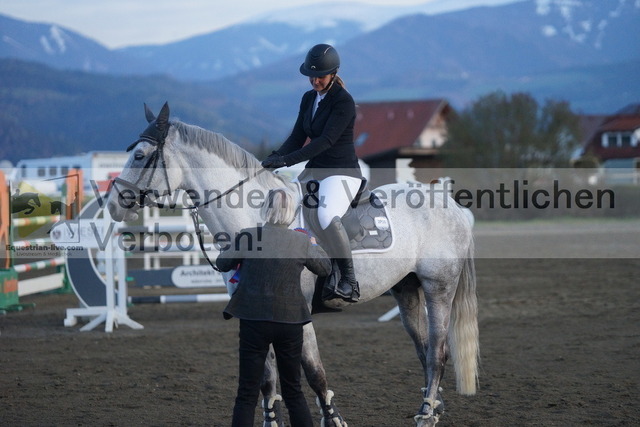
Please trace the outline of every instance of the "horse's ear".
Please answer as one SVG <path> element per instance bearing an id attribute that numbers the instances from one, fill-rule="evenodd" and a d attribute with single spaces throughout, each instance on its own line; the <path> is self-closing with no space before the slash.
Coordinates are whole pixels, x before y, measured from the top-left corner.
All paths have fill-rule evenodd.
<path id="1" fill-rule="evenodd" d="M 170 112 L 168 102 L 165 102 L 157 118 L 156 119 L 156 125 L 160 128 L 162 129 L 168 124 Z"/>
<path id="2" fill-rule="evenodd" d="M 149 108 L 145 102 L 144 105 L 146 121 L 147 120 L 149 124 L 150 123 L 156 119 L 155 115 L 154 114 Z"/>

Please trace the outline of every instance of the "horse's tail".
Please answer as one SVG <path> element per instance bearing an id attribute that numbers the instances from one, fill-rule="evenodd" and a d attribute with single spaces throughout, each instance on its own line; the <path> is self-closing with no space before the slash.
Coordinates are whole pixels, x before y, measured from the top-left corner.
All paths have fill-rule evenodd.
<path id="1" fill-rule="evenodd" d="M 478 381 L 479 347 L 479 336 L 477 318 L 478 309 L 477 304 L 475 267 L 474 262 L 474 244 L 471 240 L 464 266 L 461 274 L 452 307 L 448 341 L 456 375 L 456 388 L 459 393 L 465 395 L 475 395 Z"/>

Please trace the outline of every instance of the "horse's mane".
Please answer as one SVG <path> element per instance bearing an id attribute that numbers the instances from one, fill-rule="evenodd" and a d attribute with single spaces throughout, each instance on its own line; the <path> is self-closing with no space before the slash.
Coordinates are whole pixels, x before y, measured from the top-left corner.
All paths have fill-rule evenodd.
<path id="1" fill-rule="evenodd" d="M 272 173 L 262 173 L 256 176 L 256 174 L 261 168 L 261 164 L 255 156 L 230 140 L 220 133 L 210 131 L 194 125 L 190 125 L 179 121 L 175 121 L 170 124 L 176 128 L 183 142 L 212 153 L 219 157 L 230 166 L 239 170 L 246 171 L 247 176 L 255 176 L 260 184 L 267 187 L 289 186 L 290 183 L 282 177 Z"/>

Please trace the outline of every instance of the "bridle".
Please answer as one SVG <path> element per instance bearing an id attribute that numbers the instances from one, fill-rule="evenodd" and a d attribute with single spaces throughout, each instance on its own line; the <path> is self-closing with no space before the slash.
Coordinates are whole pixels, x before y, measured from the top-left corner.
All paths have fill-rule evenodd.
<path id="1" fill-rule="evenodd" d="M 138 184 L 143 178 L 142 172 L 140 178 L 134 183 L 123 179 L 119 177 L 113 179 L 112 184 L 119 195 L 118 184 L 134 191 L 134 194 L 139 194 L 139 199 L 136 197 L 133 207 L 143 208 L 145 206 L 154 206 L 163 207 L 163 205 L 156 202 L 146 201 L 148 199 L 147 195 L 151 192 L 150 188 L 152 180 L 159 165 L 164 173 L 165 182 L 170 196 L 171 192 L 164 153 L 164 147 L 170 126 L 170 123 L 165 126 L 159 126 L 154 119 L 136 141 L 131 144 L 125 151 L 130 153 L 140 142 L 146 142 L 155 147 L 144 166 L 143 170 L 151 169 L 145 189 L 141 188 Z"/>

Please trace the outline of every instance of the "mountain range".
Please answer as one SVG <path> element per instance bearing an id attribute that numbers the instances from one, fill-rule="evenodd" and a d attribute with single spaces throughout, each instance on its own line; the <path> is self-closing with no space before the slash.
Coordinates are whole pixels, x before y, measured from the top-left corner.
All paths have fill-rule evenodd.
<path id="1" fill-rule="evenodd" d="M 308 82 L 297 71 L 307 49 L 317 42 L 333 43 L 343 58 L 340 73 L 356 101 L 427 98 L 446 98 L 458 109 L 480 96 L 494 90 L 529 92 L 539 99 L 567 100 L 578 113 L 608 114 L 640 99 L 640 32 L 634 30 L 640 20 L 640 3 L 633 0 L 495 0 L 496 6 L 469 7 L 471 0 L 440 0 L 409 10 L 359 7 L 358 13 L 349 12 L 354 5 L 327 4 L 325 18 L 306 25 L 303 17 L 313 15 L 303 9 L 290 9 L 207 34 L 159 46 L 136 46 L 112 51 L 79 34 L 56 25 L 28 23 L 0 15 L 0 80 L 5 88 L 0 97 L 0 139 L 3 147 L 36 139 L 64 152 L 113 147 L 113 128 L 91 133 L 109 115 L 123 119 L 120 138 L 134 137 L 143 117 L 135 111 L 144 101 L 159 107 L 166 98 L 182 120 L 225 133 L 252 148 L 280 141 L 291 127 L 302 91 L 308 90 Z M 0 156 L 14 160 L 27 154 L 3 148 Z M 56 103 L 67 102 L 64 116 L 56 112 Z M 68 102 L 81 97 L 86 103 Z"/>
<path id="2" fill-rule="evenodd" d="M 264 66 L 293 55 L 302 55 L 319 40 L 339 44 L 356 36 L 379 28 L 397 17 L 418 14 L 435 14 L 468 8 L 477 3 L 477 0 L 436 0 L 416 6 L 365 5 L 360 3 L 340 2 L 324 2 L 321 16 L 315 13 L 317 6 L 294 7 L 260 15 L 246 22 L 206 34 L 161 45 L 141 45 L 111 50 L 77 33 L 55 24 L 31 23 L 0 15 L 0 32 L 2 39 L 0 46 L 0 57 L 17 58 L 44 63 L 58 68 L 117 74 L 168 74 L 179 79 L 190 80 L 213 80 Z M 503 4 L 519 0 L 482 0 L 488 4 Z"/>

